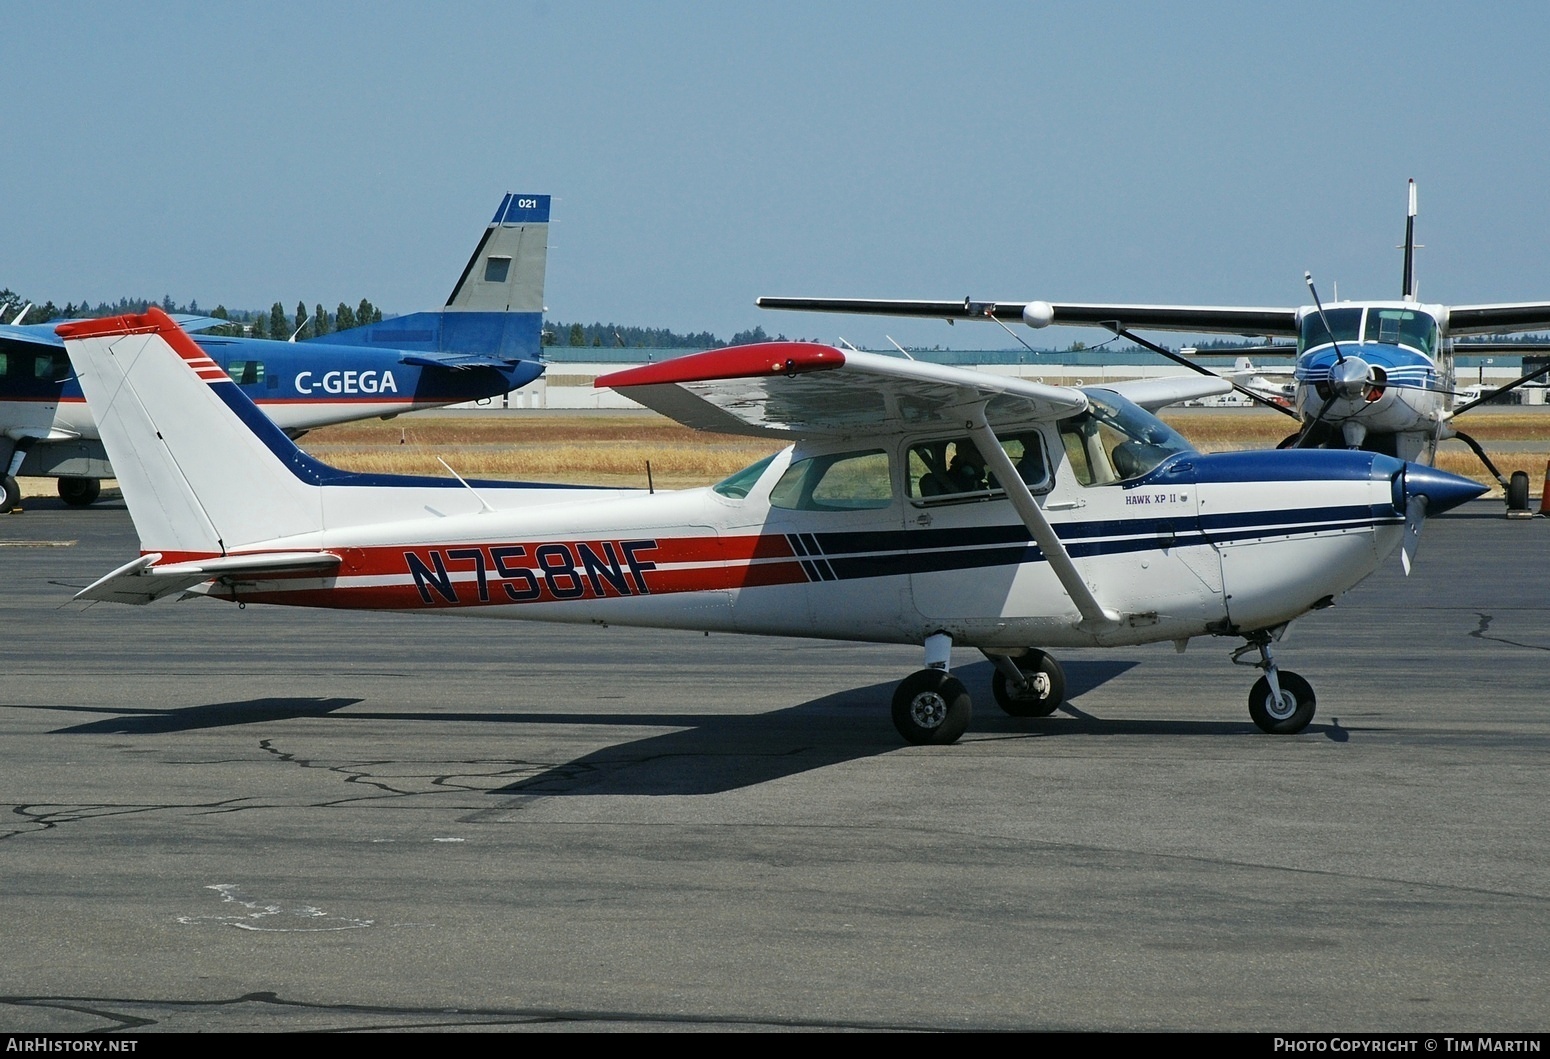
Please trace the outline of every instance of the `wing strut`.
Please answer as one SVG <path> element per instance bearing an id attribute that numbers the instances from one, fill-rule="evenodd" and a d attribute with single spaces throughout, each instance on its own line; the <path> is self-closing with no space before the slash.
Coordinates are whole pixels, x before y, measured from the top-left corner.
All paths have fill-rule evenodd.
<path id="1" fill-rule="evenodd" d="M 988 466 L 1002 484 L 1008 498 L 1041 550 L 1069 597 L 1082 615 L 1081 628 L 1092 630 L 1111 627 L 1120 622 L 1119 614 L 1102 606 L 1084 580 L 988 423 L 985 416 L 984 402 L 969 407 L 966 425 Z"/>

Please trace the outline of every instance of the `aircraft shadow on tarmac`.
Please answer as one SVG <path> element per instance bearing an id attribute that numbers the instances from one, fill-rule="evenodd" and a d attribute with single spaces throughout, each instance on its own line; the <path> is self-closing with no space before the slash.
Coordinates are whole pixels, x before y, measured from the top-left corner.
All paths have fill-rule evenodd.
<path id="1" fill-rule="evenodd" d="M 497 796 L 636 795 L 679 795 L 724 793 L 840 763 L 905 750 L 886 716 L 894 685 L 886 683 L 848 689 L 781 710 L 751 715 L 728 715 L 577 712 L 536 714 L 509 711 L 416 713 L 351 710 L 334 716 L 336 720 L 598 726 L 637 728 L 664 727 L 672 731 L 614 744 L 490 792 Z M 1131 735 L 1240 737 L 1256 732 L 1249 720 L 1197 721 L 1098 718 L 1072 703 L 1138 665 L 1133 661 L 1073 661 L 1065 664 L 1068 702 L 1050 718 L 1014 718 L 1001 714 L 988 695 L 991 665 L 981 663 L 956 669 L 980 702 L 969 734 L 982 738 L 1039 738 L 1068 735 Z M 331 715 L 365 700 L 354 698 L 273 697 L 161 710 L 125 711 L 108 707 L 55 707 L 51 709 L 113 716 L 54 730 L 54 734 L 154 735 Z M 1307 732 L 1343 742 L 1349 734 L 1336 723 L 1311 726 Z"/>
<path id="2" fill-rule="evenodd" d="M 160 710 L 127 710 L 112 707 L 52 706 L 47 708 L 54 711 L 113 715 L 102 719 L 55 730 L 52 734 L 150 735 L 224 727 L 306 717 L 320 717 L 364 700 L 354 698 L 288 698 L 274 697 Z"/>

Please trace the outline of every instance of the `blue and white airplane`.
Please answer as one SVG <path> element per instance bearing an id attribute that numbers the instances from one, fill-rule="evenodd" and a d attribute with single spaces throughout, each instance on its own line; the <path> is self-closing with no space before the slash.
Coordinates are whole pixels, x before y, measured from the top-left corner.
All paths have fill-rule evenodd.
<path id="1" fill-rule="evenodd" d="M 295 438 L 310 428 L 494 397 L 522 387 L 542 374 L 540 349 L 550 196 L 507 194 L 442 309 L 401 316 L 299 342 L 199 335 L 198 344 L 283 431 Z M 0 325 L 0 513 L 12 509 L 20 498 L 17 476 L 55 477 L 61 497 L 71 504 L 88 505 L 100 494 L 100 479 L 114 475 L 62 342 L 54 331 L 57 322 L 39 325 Z M 189 318 L 187 329 L 205 329 L 225 322 L 210 318 Z"/>
<path id="2" fill-rule="evenodd" d="M 778 342 L 716 350 L 621 371 L 597 381 L 693 428 L 774 438 L 788 446 L 709 488 L 656 492 L 343 473 L 302 454 L 172 320 L 155 308 L 143 315 L 65 324 L 59 329 L 97 420 L 140 539 L 140 554 L 76 594 L 82 600 L 139 604 L 192 592 L 243 604 L 442 612 L 554 622 L 594 623 L 921 645 L 925 664 L 894 691 L 891 716 L 909 743 L 953 743 L 970 723 L 970 692 L 949 670 L 953 647 L 975 649 L 994 663 L 993 697 L 1011 716 L 1048 716 L 1064 701 L 1065 676 L 1047 649 L 1130 645 L 1207 636 L 1244 639 L 1232 658 L 1265 670 L 1249 695 L 1249 715 L 1264 732 L 1291 734 L 1307 726 L 1316 708 L 1310 684 L 1278 666 L 1272 650 L 1291 620 L 1327 606 L 1401 547 L 1407 566 L 1424 519 L 1481 494 L 1478 483 L 1374 452 L 1312 450 L 1201 455 L 1149 410 L 1230 389 L 1223 379 L 1192 376 L 1078 389 L 806 343 Z"/>
<path id="3" fill-rule="evenodd" d="M 1283 442 L 1283 447 L 1341 447 L 1365 450 L 1431 464 L 1438 441 L 1456 437 L 1468 444 L 1508 493 L 1509 506 L 1522 507 L 1526 499 L 1527 476 L 1504 477 L 1475 440 L 1455 427 L 1454 419 L 1480 402 L 1455 403 L 1454 350 L 1493 351 L 1487 344 L 1454 345 L 1455 338 L 1550 329 L 1550 302 L 1462 305 L 1420 304 L 1414 272 L 1416 189 L 1412 179 L 1409 191 L 1401 298 L 1387 301 L 1342 301 L 1325 308 L 1319 302 L 1310 276 L 1304 276 L 1315 303 L 1299 307 L 1250 307 L 959 300 L 955 301 L 761 297 L 756 304 L 773 309 L 972 320 L 1019 321 L 1036 330 L 1052 325 L 1101 327 L 1205 375 L 1210 370 L 1134 334 L 1134 329 L 1295 338 L 1296 343 L 1253 350 L 1295 354 L 1294 411 L 1239 385 L 1235 389 L 1302 420 L 1302 428 Z M 1491 392 L 1494 397 L 1550 373 L 1548 366 Z M 1533 351 L 1533 347 L 1513 345 L 1513 352 Z"/>

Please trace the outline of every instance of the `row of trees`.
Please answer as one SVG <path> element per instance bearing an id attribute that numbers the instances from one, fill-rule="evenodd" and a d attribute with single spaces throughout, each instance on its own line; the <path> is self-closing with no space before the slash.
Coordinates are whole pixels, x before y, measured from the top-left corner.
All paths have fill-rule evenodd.
<path id="1" fill-rule="evenodd" d="M 234 320 L 230 326 L 213 328 L 211 333 L 286 340 L 294 334 L 298 341 L 383 321 L 383 312 L 365 298 L 354 308 L 341 302 L 331 315 L 320 302 L 309 312 L 305 302 L 298 302 L 293 316 L 288 316 L 283 303 L 275 302 L 267 313 L 261 312 L 232 313 L 219 305 L 208 314 L 213 317 Z"/>
<path id="2" fill-rule="evenodd" d="M 267 338 L 288 339 L 294 332 L 298 339 L 310 338 L 383 321 L 383 311 L 364 298 L 355 308 L 342 301 L 331 314 L 319 302 L 310 313 L 303 302 L 298 302 L 294 316 L 288 315 L 282 302 L 275 302 L 269 310 L 227 310 L 222 304 L 207 313 L 193 299 L 186 305 L 179 305 L 168 294 L 158 302 L 148 299 L 121 298 L 116 302 L 99 302 L 93 306 L 87 299 L 58 306 L 51 300 L 31 307 L 20 321 L 13 320 L 30 301 L 7 287 L 0 290 L 0 307 L 5 323 L 42 324 L 58 319 L 98 318 L 108 316 L 143 313 L 154 304 L 170 314 L 205 315 L 233 322 L 228 326 L 212 328 L 209 333 Z"/>
<path id="3" fill-rule="evenodd" d="M 114 302 L 70 302 L 60 308 L 51 300 L 31 308 L 20 322 L 33 325 L 58 319 L 89 318 L 144 313 L 153 303 L 170 314 L 207 315 L 232 322 L 229 326 L 212 328 L 208 333 L 285 340 L 295 334 L 299 341 L 383 321 L 383 311 L 364 298 L 354 307 L 342 302 L 330 314 L 320 302 L 310 311 L 300 300 L 291 314 L 278 300 L 267 310 L 229 310 L 223 305 L 204 311 L 195 299 L 182 306 L 168 294 L 159 301 L 140 298 L 121 298 Z M 546 322 L 543 332 L 544 346 L 656 348 L 713 348 L 784 339 L 785 335 L 769 336 L 761 327 L 739 332 L 728 340 L 706 331 L 681 334 L 665 328 L 649 328 L 596 322 L 590 324 Z M 6 287 L 0 290 L 0 310 L 6 309 L 3 322 L 8 324 L 29 300 Z"/>
<path id="4" fill-rule="evenodd" d="M 545 346 L 636 348 L 686 348 L 707 349 L 785 339 L 784 335 L 770 336 L 760 327 L 736 333 L 727 341 L 707 331 L 683 334 L 666 329 L 633 327 L 611 323 L 593 323 L 589 325 L 545 321 L 542 341 Z"/>

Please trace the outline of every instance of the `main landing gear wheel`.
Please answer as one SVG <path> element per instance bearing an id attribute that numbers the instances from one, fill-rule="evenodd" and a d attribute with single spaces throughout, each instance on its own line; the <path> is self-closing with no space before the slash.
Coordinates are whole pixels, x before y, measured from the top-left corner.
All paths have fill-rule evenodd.
<path id="1" fill-rule="evenodd" d="M 1521 471 L 1515 471 L 1511 476 L 1506 492 L 1506 503 L 1509 511 L 1523 511 L 1528 510 L 1529 496 L 1529 480 L 1527 472 Z"/>
<path id="2" fill-rule="evenodd" d="M 10 512 L 21 500 L 21 495 L 17 481 L 14 477 L 7 475 L 0 478 L 0 513 Z"/>
<path id="3" fill-rule="evenodd" d="M 101 490 L 100 480 L 94 478 L 80 477 L 60 477 L 57 484 L 58 495 L 67 504 L 73 506 L 88 506 L 99 497 Z"/>
<path id="4" fill-rule="evenodd" d="M 998 667 L 992 677 L 992 691 L 998 705 L 1009 715 L 1016 717 L 1041 717 L 1050 715 L 1064 702 L 1066 683 L 1062 667 L 1052 656 L 1040 650 L 1029 650 L 1025 655 L 1012 660 L 1028 682 L 1028 687 L 1020 692 Z"/>
<path id="5" fill-rule="evenodd" d="M 967 728 L 972 715 L 972 702 L 966 687 L 944 670 L 922 669 L 902 681 L 894 693 L 892 704 L 892 716 L 897 729 L 906 741 L 915 745 L 943 745 L 955 742 Z"/>
<path id="6" fill-rule="evenodd" d="M 1273 696 L 1268 678 L 1262 677 L 1254 684 L 1249 697 L 1249 707 L 1251 718 L 1262 731 L 1272 734 L 1294 734 L 1303 730 L 1312 721 L 1316 707 L 1316 699 L 1310 684 L 1298 674 L 1279 669 L 1277 676 L 1281 691 L 1279 703 Z"/>

